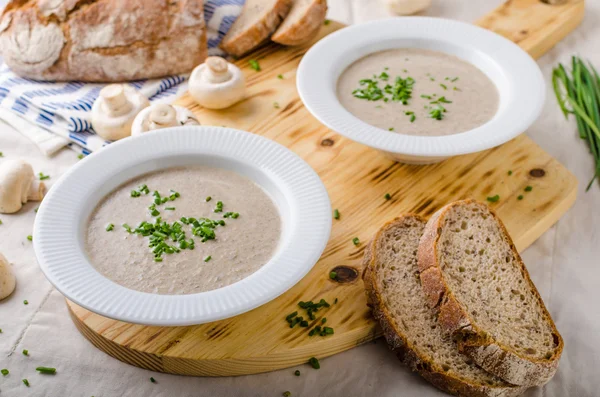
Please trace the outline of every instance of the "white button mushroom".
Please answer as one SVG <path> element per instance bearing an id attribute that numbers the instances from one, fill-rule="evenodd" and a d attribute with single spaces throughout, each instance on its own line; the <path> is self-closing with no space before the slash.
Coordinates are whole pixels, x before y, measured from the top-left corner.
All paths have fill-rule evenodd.
<path id="1" fill-rule="evenodd" d="M 100 91 L 99 96 L 92 106 L 91 119 L 93 127 L 97 134 L 107 140 L 118 140 L 126 137 L 131 134 L 131 128 L 133 121 L 138 113 L 143 109 L 149 106 L 149 102 L 147 98 L 128 85 L 112 84 L 105 87 Z"/>
<path id="2" fill-rule="evenodd" d="M 188 125 L 199 125 L 200 123 L 192 112 L 183 107 L 177 106 L 173 106 L 166 104 L 156 104 L 142 110 L 133 121 L 131 133 L 132 136 L 137 136 L 149 131 L 156 130 L 164 128 Z"/>
<path id="3" fill-rule="evenodd" d="M 45 194 L 46 188 L 43 182 L 38 181 L 35 177 L 31 165 L 21 160 L 5 160 L 0 165 L 0 213 L 13 213 L 19 211 L 23 205 L 29 201 L 41 201 Z"/>
<path id="4" fill-rule="evenodd" d="M 14 290 L 16 283 L 16 279 L 10 264 L 4 256 L 0 252 L 0 300 L 2 300 L 9 296 Z"/>
<path id="5" fill-rule="evenodd" d="M 245 92 L 245 79 L 240 69 L 234 65 L 219 57 L 208 57 L 204 63 L 196 67 L 192 73 L 189 80 L 189 91 L 191 95 L 201 106 L 211 109 L 221 109 L 229 107 L 244 98 Z"/>
<path id="6" fill-rule="evenodd" d="M 390 10 L 396 14 L 401 15 L 409 15 L 417 13 L 422 11 L 426 9 L 430 6 L 432 0 L 386 0 L 387 5 Z"/>

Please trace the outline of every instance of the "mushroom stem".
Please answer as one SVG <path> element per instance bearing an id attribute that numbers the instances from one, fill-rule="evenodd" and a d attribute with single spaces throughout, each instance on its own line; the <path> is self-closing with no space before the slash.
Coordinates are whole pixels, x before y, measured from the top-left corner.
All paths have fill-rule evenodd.
<path id="1" fill-rule="evenodd" d="M 176 110 L 171 106 L 164 104 L 154 106 L 149 115 L 150 126 L 150 130 L 158 129 L 162 128 L 178 126 L 177 115 Z"/>
<path id="2" fill-rule="evenodd" d="M 126 96 L 122 85 L 118 84 L 112 84 L 105 87 L 100 91 L 100 95 L 104 100 L 110 114 L 114 116 L 119 116 L 127 113 L 131 110 L 132 106 L 129 102 Z"/>
<path id="3" fill-rule="evenodd" d="M 231 74 L 228 68 L 228 64 L 226 60 L 220 57 L 208 57 L 205 61 L 208 70 L 212 77 L 210 81 L 214 83 L 221 83 L 227 81 L 231 79 Z"/>
<path id="4" fill-rule="evenodd" d="M 36 180 L 34 180 L 31 185 L 27 198 L 28 201 L 41 201 L 45 195 L 46 191 L 46 187 L 44 183 L 40 181 Z"/>

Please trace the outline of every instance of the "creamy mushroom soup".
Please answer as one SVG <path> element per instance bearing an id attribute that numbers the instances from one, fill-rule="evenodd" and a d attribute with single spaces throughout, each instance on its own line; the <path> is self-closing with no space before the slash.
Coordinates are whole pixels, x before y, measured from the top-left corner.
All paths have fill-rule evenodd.
<path id="1" fill-rule="evenodd" d="M 492 119 L 499 107 L 499 95 L 495 86 L 489 78 L 476 67 L 454 56 L 429 50 L 407 48 L 382 51 L 368 55 L 351 64 L 340 76 L 337 87 L 337 95 L 342 105 L 353 115 L 369 124 L 383 129 L 402 134 L 434 136 L 455 134 L 473 129 Z"/>
<path id="2" fill-rule="evenodd" d="M 274 202 L 258 185 L 243 176 L 227 170 L 202 166 L 172 168 L 144 175 L 119 186 L 102 200 L 90 216 L 86 238 L 86 250 L 91 263 L 104 276 L 125 287 L 139 291 L 161 294 L 189 294 L 212 290 L 229 285 L 249 276 L 269 261 L 277 247 L 281 232 L 281 220 Z"/>

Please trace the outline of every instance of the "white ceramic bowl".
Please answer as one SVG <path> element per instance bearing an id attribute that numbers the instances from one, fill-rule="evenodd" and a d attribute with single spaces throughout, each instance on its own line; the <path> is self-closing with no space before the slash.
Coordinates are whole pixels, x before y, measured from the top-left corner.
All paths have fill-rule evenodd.
<path id="1" fill-rule="evenodd" d="M 422 17 L 401 17 L 350 26 L 333 33 L 320 41 L 309 50 L 302 60 L 297 75 L 297 84 L 300 96 L 308 110 L 320 121 L 331 129 L 353 140 L 382 151 L 397 161 L 420 164 L 437 162 L 452 156 L 476 152 L 498 146 L 524 132 L 539 117 L 545 97 L 545 84 L 541 71 L 533 59 L 514 43 L 492 32 L 470 24 L 445 19 Z M 499 108 L 495 116 L 488 122 L 474 129 L 458 134 L 443 136 L 412 136 L 391 132 L 369 125 L 349 113 L 340 103 L 336 95 L 337 81 L 342 72 L 355 61 L 369 54 L 395 48 L 422 48 L 451 54 L 473 64 L 486 74 L 496 85 L 500 98 Z"/>
<path id="2" fill-rule="evenodd" d="M 198 324 L 230 317 L 250 310 L 275 298 L 296 284 L 315 264 L 325 248 L 331 230 L 331 205 L 325 188 L 318 176 L 307 163 L 283 146 L 265 138 L 246 132 L 226 128 L 197 126 L 186 126 L 149 132 L 138 137 L 121 140 L 104 148 L 75 165 L 52 187 L 39 208 L 34 226 L 33 241 L 36 255 L 41 268 L 50 282 L 67 298 L 92 311 L 108 317 L 134 323 L 165 326 Z M 122 183 L 142 174 L 169 167 L 189 164 L 206 165 L 228 169 L 250 178 L 268 193 L 277 205 L 282 219 L 282 235 L 276 252 L 269 262 L 252 275 L 236 283 L 217 290 L 187 295 L 163 295 L 140 292 L 123 287 L 106 278 L 94 269 L 84 251 L 84 235 L 90 214 L 103 197 Z"/>

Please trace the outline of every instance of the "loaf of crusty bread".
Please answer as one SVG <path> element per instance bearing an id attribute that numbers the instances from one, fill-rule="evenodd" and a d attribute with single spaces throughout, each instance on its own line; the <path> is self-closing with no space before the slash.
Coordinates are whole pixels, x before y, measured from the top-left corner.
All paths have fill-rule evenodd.
<path id="1" fill-rule="evenodd" d="M 73 80 L 93 82 L 113 82 L 158 77 L 173 74 L 189 72 L 204 60 L 207 53 L 206 34 L 202 0 L 12 0 L 3 11 L 0 21 L 0 50 L 5 62 L 16 74 L 33 79 L 66 81 Z"/>
<path id="2" fill-rule="evenodd" d="M 482 368 L 512 384 L 525 386 L 540 385 L 545 383 L 555 374 L 563 348 L 563 341 L 504 226 L 499 219 L 485 204 L 470 200 L 449 204 L 433 215 L 426 227 L 419 246 L 418 257 L 421 282 L 430 306 L 439 310 L 438 323 L 447 331 L 453 333 L 459 342 L 458 348 Z"/>
<path id="3" fill-rule="evenodd" d="M 294 0 L 291 10 L 282 23 L 271 37 L 272 41 L 285 45 L 300 45 L 306 43 L 315 37 L 318 33 L 325 20 L 327 8 L 327 0 Z"/>
<path id="4" fill-rule="evenodd" d="M 379 230 L 366 250 L 363 261 L 364 271 L 363 276 L 368 300 L 374 315 L 382 327 L 386 339 L 391 348 L 404 363 L 438 388 L 454 395 L 468 397 L 500 397 L 517 396 L 527 388 L 511 385 L 477 366 L 467 357 L 459 353 L 456 342 L 437 324 L 435 311 L 429 307 L 420 283 L 417 256 L 418 245 L 425 226 L 425 220 L 415 215 L 405 215 L 386 224 Z"/>

